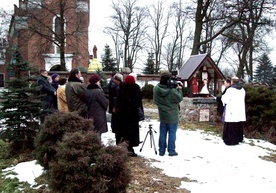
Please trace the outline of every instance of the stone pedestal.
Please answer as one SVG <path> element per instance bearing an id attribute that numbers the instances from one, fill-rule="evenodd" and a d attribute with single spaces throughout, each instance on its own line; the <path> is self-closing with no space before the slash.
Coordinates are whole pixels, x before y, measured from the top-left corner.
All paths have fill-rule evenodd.
<path id="1" fill-rule="evenodd" d="M 217 115 L 217 104 L 215 98 L 212 97 L 208 98 L 199 97 L 193 98 L 184 97 L 182 102 L 180 104 L 180 112 L 181 116 L 180 119 L 187 122 L 212 122 L 216 122 L 218 118 Z"/>
<path id="2" fill-rule="evenodd" d="M 91 72 L 102 71 L 102 65 L 98 60 L 97 58 L 93 58 L 93 59 L 89 65 L 88 71 Z"/>

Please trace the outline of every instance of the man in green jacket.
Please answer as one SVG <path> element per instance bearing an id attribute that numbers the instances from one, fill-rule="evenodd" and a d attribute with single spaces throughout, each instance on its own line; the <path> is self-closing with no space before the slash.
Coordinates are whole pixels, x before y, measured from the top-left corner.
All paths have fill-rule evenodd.
<path id="1" fill-rule="evenodd" d="M 170 87 L 171 79 L 171 73 L 166 71 L 161 74 L 160 83 L 153 88 L 153 97 L 154 101 L 158 107 L 160 123 L 159 147 L 159 155 L 162 156 L 164 155 L 167 147 L 169 148 L 167 150 L 170 156 L 176 156 L 179 154 L 175 150 L 176 133 L 178 125 L 179 117 L 179 104 L 183 98 L 182 88 L 179 84 L 175 87 Z M 167 133 L 168 135 L 168 147 L 167 145 Z"/>

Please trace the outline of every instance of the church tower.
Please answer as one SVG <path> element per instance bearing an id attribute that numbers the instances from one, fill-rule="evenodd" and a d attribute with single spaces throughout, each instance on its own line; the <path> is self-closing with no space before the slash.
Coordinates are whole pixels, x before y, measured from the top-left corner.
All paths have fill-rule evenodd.
<path id="1" fill-rule="evenodd" d="M 65 65 L 65 69 L 69 71 L 75 67 L 83 67 L 88 68 L 89 59 L 88 42 L 88 36 L 90 4 L 90 0 L 19 0 L 19 7 L 15 6 L 14 13 L 10 26 L 9 35 L 10 54 L 14 50 L 18 50 L 21 54 L 24 60 L 29 62 L 30 66 L 35 66 L 39 69 L 54 70 L 62 70 Z M 12 59 L 10 55 L 10 61 Z"/>

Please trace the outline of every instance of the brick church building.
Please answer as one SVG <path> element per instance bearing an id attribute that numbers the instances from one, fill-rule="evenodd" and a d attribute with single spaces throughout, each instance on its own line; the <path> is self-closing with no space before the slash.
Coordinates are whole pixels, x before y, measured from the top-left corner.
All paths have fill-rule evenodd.
<path id="1" fill-rule="evenodd" d="M 52 70 L 55 71 L 60 69 L 60 65 L 64 60 L 65 64 L 66 70 L 70 71 L 73 67 L 83 67 L 87 69 L 89 64 L 88 35 L 90 4 L 90 0 L 19 0 L 19 6 L 14 5 L 14 14 L 12 17 L 9 30 L 8 39 L 9 45 L 6 54 L 6 58 L 5 67 L 15 61 L 14 60 L 13 55 L 15 51 L 19 52 L 24 61 L 28 61 L 30 66 L 32 66 L 39 71 L 39 69 L 45 69 L 48 71 Z"/>

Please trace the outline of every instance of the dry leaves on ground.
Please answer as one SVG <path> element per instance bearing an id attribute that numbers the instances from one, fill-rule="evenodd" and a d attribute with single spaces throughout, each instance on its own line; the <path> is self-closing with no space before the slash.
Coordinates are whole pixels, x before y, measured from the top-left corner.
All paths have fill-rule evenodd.
<path id="1" fill-rule="evenodd" d="M 131 157 L 128 162 L 128 166 L 131 170 L 131 181 L 128 188 L 127 189 L 127 193 L 172 193 L 170 192 L 179 193 L 187 193 L 191 192 L 185 189 L 180 189 L 181 181 L 189 181 L 189 179 L 183 178 L 170 177 L 163 174 L 161 169 L 156 168 L 149 165 L 149 162 L 145 159 L 141 157 Z"/>

